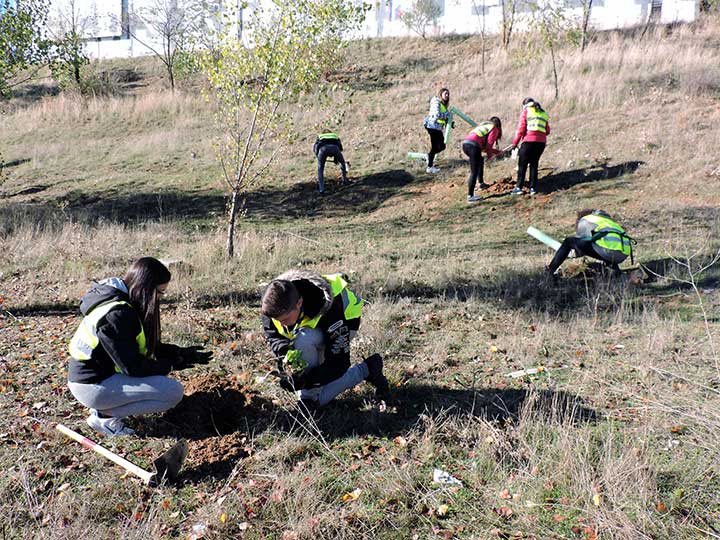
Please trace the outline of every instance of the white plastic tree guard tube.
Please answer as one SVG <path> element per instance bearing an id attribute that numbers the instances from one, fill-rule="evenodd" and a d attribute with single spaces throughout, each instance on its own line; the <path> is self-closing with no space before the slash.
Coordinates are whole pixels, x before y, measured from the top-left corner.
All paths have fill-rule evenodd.
<path id="1" fill-rule="evenodd" d="M 407 157 L 411 159 L 421 159 L 426 160 L 428 155 L 427 153 L 415 152 L 407 152 Z"/>
<path id="2" fill-rule="evenodd" d="M 453 117 L 453 113 L 449 112 L 445 129 L 444 140 L 445 145 L 448 145 L 451 135 L 452 131 Z"/>
<path id="3" fill-rule="evenodd" d="M 527 230 L 527 234 L 535 238 L 546 245 L 552 249 L 556 251 L 561 247 L 561 243 L 531 225 Z"/>

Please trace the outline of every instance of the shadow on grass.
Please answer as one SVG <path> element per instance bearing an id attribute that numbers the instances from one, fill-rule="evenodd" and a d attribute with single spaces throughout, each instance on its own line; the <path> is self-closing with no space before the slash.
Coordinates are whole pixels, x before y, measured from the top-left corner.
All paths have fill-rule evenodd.
<path id="1" fill-rule="evenodd" d="M 508 420 L 516 421 L 524 410 L 545 419 L 576 424 L 594 422 L 599 419 L 599 413 L 585 405 L 579 397 L 563 391 L 483 388 L 459 389 L 444 388 L 426 384 L 406 386 L 394 391 L 391 405 L 385 413 L 377 410 L 360 410 L 364 402 L 357 396 L 338 399 L 314 414 L 318 427 L 326 439 L 342 438 L 369 434 L 390 437 L 404 435 L 416 425 L 422 415 L 436 417 L 440 415 L 464 418 L 470 417 L 503 424 Z M 302 416 L 298 415 L 293 418 L 294 422 L 301 421 Z"/>
<path id="2" fill-rule="evenodd" d="M 185 397 L 180 404 L 160 417 L 141 420 L 140 432 L 146 436 L 185 438 L 189 440 L 191 456 L 181 481 L 190 482 L 226 478 L 241 459 L 247 457 L 252 450 L 252 438 L 268 430 L 284 433 L 308 434 L 330 440 L 373 434 L 390 438 L 409 433 L 423 417 L 450 416 L 461 418 L 471 417 L 499 423 L 501 428 L 508 419 L 515 421 L 525 411 L 553 421 L 576 424 L 597 421 L 597 412 L 584 405 L 580 398 L 566 392 L 550 391 L 532 391 L 520 389 L 443 388 L 431 385 L 408 385 L 394 392 L 392 402 L 385 412 L 367 406 L 367 402 L 355 394 L 340 398 L 311 415 L 300 405 L 289 410 L 279 409 L 269 399 L 230 384 L 197 391 Z"/>
<path id="3" fill-rule="evenodd" d="M 317 192 L 315 181 L 295 184 L 288 189 L 280 189 L 262 188 L 249 193 L 245 207 L 250 217 L 265 219 L 290 219 L 310 216 L 339 217 L 370 212 L 378 208 L 383 202 L 399 193 L 403 187 L 413 182 L 419 183 L 414 176 L 404 170 L 396 169 L 368 175 L 354 180 L 345 188 L 334 182 L 326 182 L 326 191 L 322 195 Z"/>
<path id="4" fill-rule="evenodd" d="M 40 227 L 63 224 L 69 221 L 90 224 L 101 222 L 135 223 L 149 221 L 199 219 L 216 216 L 225 212 L 226 198 L 224 194 L 180 192 L 169 192 L 120 194 L 116 191 L 100 192 L 90 194 L 73 191 L 50 202 L 44 201 L 17 202 L 0 206 L 0 232 L 6 234 L 25 223 L 31 222 Z M 44 190 L 47 186 L 34 186 L 12 196 L 32 194 Z"/>
<path id="5" fill-rule="evenodd" d="M 50 202 L 19 202 L 0 206 L 0 232 L 7 234 L 16 226 L 30 221 L 41 226 L 63 223 L 69 220 L 93 224 L 99 221 L 126 223 L 134 223 L 151 221 L 200 219 L 225 215 L 227 198 L 223 193 L 166 191 L 155 193 L 120 193 L 118 189 L 104 192 L 87 193 L 72 191 Z M 420 183 L 427 180 L 418 180 L 405 170 L 391 170 L 365 176 L 355 180 L 347 187 L 329 181 L 324 195 L 317 194 L 315 182 L 298 183 L 288 188 L 283 185 L 276 188 L 262 187 L 247 194 L 244 209 L 249 218 L 285 220 L 314 216 L 339 217 L 365 213 L 373 211 L 389 198 L 397 195 L 410 182 Z M 44 190 L 47 186 L 36 186 L 5 197 L 32 194 Z M 412 192 L 405 195 L 411 198 Z"/>
<path id="6" fill-rule="evenodd" d="M 32 161 L 28 158 L 19 158 L 21 159 L 17 159 L 5 162 L 0 162 L 0 169 L 14 167 Z"/>
<path id="7" fill-rule="evenodd" d="M 611 296 L 607 299 L 614 303 L 620 299 L 624 291 L 624 285 L 591 269 L 587 274 L 554 280 L 539 271 L 509 271 L 483 282 L 461 281 L 456 280 L 449 284 L 441 286 L 408 283 L 392 288 L 387 286 L 383 293 L 389 297 L 427 300 L 438 299 L 453 299 L 464 302 L 470 300 L 484 300 L 500 304 L 506 307 L 536 310 L 554 314 L 573 314 L 588 306 L 588 294 L 595 294 L 597 289 L 602 289 Z M 615 299 L 611 298 L 615 293 L 619 297 Z"/>
<path id="8" fill-rule="evenodd" d="M 77 303 L 60 303 L 56 304 L 37 304 L 15 308 L 7 307 L 3 309 L 13 317 L 39 317 L 63 315 L 80 315 L 79 307 Z"/>
<path id="9" fill-rule="evenodd" d="M 660 293 L 664 294 L 683 291 L 693 291 L 693 286 L 689 278 L 693 278 L 695 285 L 698 289 L 712 289 L 720 287 L 720 263 L 717 253 L 709 253 L 697 256 L 691 261 L 690 267 L 695 275 L 691 276 L 687 264 L 683 259 L 670 257 L 656 259 L 641 263 L 642 267 L 649 276 L 647 282 L 653 283 L 652 289 L 654 293 Z M 704 271 L 698 272 L 702 267 L 707 267 Z"/>
<path id="10" fill-rule="evenodd" d="M 633 173 L 645 162 L 641 161 L 629 161 L 620 164 L 609 166 L 605 165 L 589 168 L 576 169 L 547 175 L 538 179 L 538 184 L 537 191 L 540 193 L 548 193 L 565 190 L 576 185 L 618 178 Z"/>

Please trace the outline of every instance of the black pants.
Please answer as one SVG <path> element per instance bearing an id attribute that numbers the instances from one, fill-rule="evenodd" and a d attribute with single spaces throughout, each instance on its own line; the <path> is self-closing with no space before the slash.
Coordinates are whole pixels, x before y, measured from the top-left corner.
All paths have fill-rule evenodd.
<path id="1" fill-rule="evenodd" d="M 340 165 L 343 185 L 347 182 L 347 172 L 346 163 L 339 147 L 333 144 L 326 144 L 319 149 L 317 157 L 317 174 L 318 190 L 323 193 L 324 189 L 324 170 L 326 160 L 330 157 L 334 158 L 335 162 Z"/>
<path id="2" fill-rule="evenodd" d="M 607 261 L 597 254 L 593 248 L 594 243 L 590 240 L 576 237 L 566 237 L 555 254 L 548 268 L 549 272 L 554 273 L 567 258 L 571 250 L 575 250 L 575 253 L 580 256 L 587 256 L 604 262 L 617 270 L 619 265 Z"/>
<path id="3" fill-rule="evenodd" d="M 484 161 L 481 148 L 476 144 L 471 143 L 473 142 L 464 141 L 462 145 L 463 152 L 468 156 L 470 164 L 470 173 L 467 181 L 468 191 L 468 196 L 473 196 L 475 187 L 477 183 L 483 184 L 483 179 Z"/>
<path id="4" fill-rule="evenodd" d="M 546 143 L 542 142 L 523 142 L 520 147 L 518 157 L 518 161 L 517 188 L 523 189 L 526 173 L 528 165 L 530 169 L 530 188 L 535 189 L 537 184 L 539 160 L 545 149 Z"/>
<path id="5" fill-rule="evenodd" d="M 431 142 L 431 149 L 428 155 L 428 159 L 427 163 L 429 167 L 433 167 L 435 155 L 445 150 L 446 146 L 444 140 L 444 135 L 442 131 L 436 129 L 426 128 L 426 129 L 430 136 Z"/>

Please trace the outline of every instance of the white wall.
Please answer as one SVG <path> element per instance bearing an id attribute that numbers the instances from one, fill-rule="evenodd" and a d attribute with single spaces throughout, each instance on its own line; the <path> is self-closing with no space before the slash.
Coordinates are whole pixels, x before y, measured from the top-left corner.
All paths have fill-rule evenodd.
<path id="1" fill-rule="evenodd" d="M 121 21 L 123 3 L 127 5 L 129 13 L 154 0 L 58 0 L 51 0 L 50 21 L 56 27 L 66 21 L 71 11 L 70 6 L 74 1 L 76 12 L 76 19 L 82 23 L 83 34 L 87 39 L 87 52 L 93 58 L 126 57 L 147 55 L 152 53 L 140 40 L 156 48 L 160 46 L 158 39 L 141 28 L 134 27 L 132 33 L 139 37 L 140 41 L 123 36 Z M 490 34 L 500 33 L 502 23 L 502 8 L 499 0 L 438 0 L 444 7 L 444 15 L 440 17 L 436 26 L 429 29 L 429 35 L 480 33 L 483 23 L 479 10 L 485 10 L 485 31 Z M 650 16 L 652 0 L 594 0 L 591 15 L 591 27 L 602 30 L 645 24 Z M 412 8 L 413 0 L 374 0 L 374 5 L 368 13 L 360 37 L 381 37 L 414 35 L 400 19 L 401 14 Z M 665 23 L 693 21 L 698 15 L 698 0 L 663 0 L 659 22 Z M 528 9 L 521 8 L 516 17 L 515 29 L 519 31 L 527 27 L 530 17 Z M 215 0 L 227 11 L 237 7 L 239 0 Z M 582 13 L 580 0 L 574 0 L 577 7 L 568 10 L 568 14 L 580 20 Z M 248 17 L 252 10 L 246 8 L 244 16 Z"/>
<path id="2" fill-rule="evenodd" d="M 479 33 L 483 23 L 482 18 L 477 12 L 485 7 L 485 28 L 487 33 L 499 33 L 502 26 L 502 8 L 499 0 L 444 0 L 444 14 L 438 21 L 437 25 L 429 30 L 429 35 Z M 646 23 L 651 11 L 652 0 L 594 0 L 591 15 L 591 24 L 593 28 L 601 30 L 633 26 Z M 377 0 L 369 13 L 362 33 L 367 37 L 405 36 L 414 34 L 400 21 L 400 14 L 412 8 L 413 0 Z M 698 7 L 698 0 L 663 0 L 660 21 L 664 23 L 693 21 L 697 17 Z M 516 15 L 515 28 L 519 30 L 527 27 L 531 15 L 527 9 L 520 8 Z M 579 20 L 582 16 L 582 8 L 579 0 L 575 0 L 576 7 L 567 10 L 568 15 Z"/>

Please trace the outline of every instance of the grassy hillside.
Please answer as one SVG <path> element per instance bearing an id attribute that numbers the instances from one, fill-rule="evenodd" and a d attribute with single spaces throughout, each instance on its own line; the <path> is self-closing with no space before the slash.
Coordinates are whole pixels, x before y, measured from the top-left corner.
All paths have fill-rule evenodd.
<path id="1" fill-rule="evenodd" d="M 559 51 L 560 97 L 555 101 L 549 59 L 518 40 L 507 53 L 492 46 L 482 74 L 479 37 L 363 41 L 352 44 L 347 64 L 332 75 L 348 86 L 342 135 L 353 184 L 341 190 L 336 167 L 328 165 L 329 194 L 316 196 L 312 151 L 316 119 L 324 114 L 309 102 L 294 114 L 297 128 L 306 135 L 280 157 L 270 175 L 250 192 L 233 259 L 224 258 L 224 196 L 213 149 L 212 111 L 193 87 L 172 95 L 156 80 L 158 69 L 144 61 L 135 67 L 145 78 L 115 97 L 85 99 L 64 95 L 9 103 L 0 119 L 0 145 L 6 164 L 0 191 L 0 456 L 0 508 L 3 538 L 274 538 L 290 539 L 384 538 L 626 538 L 683 539 L 720 537 L 720 345 L 717 313 L 720 306 L 719 232 L 720 22 L 709 19 L 691 26 L 601 35 L 582 55 L 572 47 Z M 186 386 L 186 400 L 165 416 L 131 420 L 142 437 L 102 442 L 145 467 L 180 435 L 190 440 L 190 453 L 180 485 L 151 490 L 53 431 L 54 421 L 88 432 L 84 412 L 65 388 L 65 346 L 78 321 L 77 302 L 92 280 L 123 273 L 131 260 L 145 254 L 178 261 L 163 313 L 164 339 L 183 344 L 204 343 L 216 353 L 212 364 L 177 374 Z M 309 419 L 267 375 L 272 363 L 259 329 L 259 296 L 265 283 L 289 267 L 348 273 L 354 289 L 370 300 L 353 353 L 356 361 L 373 352 L 383 352 L 395 399 L 385 411 L 370 404 L 371 388 L 362 385 Z M 441 85 L 451 88 L 453 104 L 477 120 L 497 114 L 504 122 L 503 146 L 510 143 L 524 96 L 535 96 L 550 114 L 552 134 L 541 164 L 540 193 L 533 198 L 509 196 L 516 163 L 510 159 L 486 166 L 485 180 L 493 185 L 482 204 L 465 204 L 467 165 L 458 147 L 467 126 L 459 123 L 452 144 L 440 158 L 441 174 L 432 176 L 404 156 L 429 145 L 422 124 L 429 98 Z M 611 277 L 579 261 L 568 261 L 566 275 L 554 283 L 541 274 L 552 253 L 523 232 L 532 224 L 558 239 L 573 233 L 575 210 L 604 207 L 639 241 L 635 254 L 649 275 L 643 284 Z M 433 484 L 436 467 L 462 480 L 462 487 Z M 539 365 L 548 370 L 512 380 L 506 373 Z"/>

